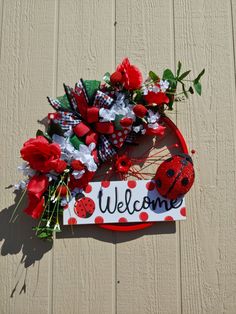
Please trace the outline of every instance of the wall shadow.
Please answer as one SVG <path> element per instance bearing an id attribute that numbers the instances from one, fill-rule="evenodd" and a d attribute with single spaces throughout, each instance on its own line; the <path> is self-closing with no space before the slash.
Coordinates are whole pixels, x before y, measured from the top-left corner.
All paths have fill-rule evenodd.
<path id="1" fill-rule="evenodd" d="M 176 233 L 176 224 L 173 220 L 169 222 L 155 222 L 152 226 L 145 229 L 127 232 L 119 232 L 107 230 L 100 227 L 96 225 L 79 225 L 71 227 L 72 226 L 63 226 L 62 232 L 61 232 L 56 235 L 56 239 L 75 238 L 94 238 L 98 240 L 115 244 L 116 243 L 128 242 L 146 235 L 154 236 L 155 235 L 168 234 L 172 234 Z"/>
<path id="2" fill-rule="evenodd" d="M 1 256 L 20 254 L 18 253 L 22 252 L 21 264 L 26 268 L 30 266 L 41 259 L 45 253 L 47 253 L 52 247 L 53 243 L 49 241 L 43 241 L 39 239 L 35 236 L 35 231 L 31 229 L 36 226 L 38 222 L 25 214 L 22 210 L 26 207 L 27 201 L 27 197 L 24 198 L 17 210 L 16 219 L 10 222 L 10 220 L 15 208 L 19 201 L 21 196 L 21 192 L 17 192 L 15 195 L 14 204 L 0 211 L 0 232 L 1 252 Z"/>

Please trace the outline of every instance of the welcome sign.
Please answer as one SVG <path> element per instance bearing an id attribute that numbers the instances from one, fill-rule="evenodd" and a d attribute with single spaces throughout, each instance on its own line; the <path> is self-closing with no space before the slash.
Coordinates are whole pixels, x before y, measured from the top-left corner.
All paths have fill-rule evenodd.
<path id="1" fill-rule="evenodd" d="M 65 225 L 76 224 L 80 225 L 85 224 L 119 223 L 140 222 L 170 221 L 177 220 L 186 220 L 186 211 L 184 198 L 180 198 L 175 200 L 169 200 L 161 196 L 156 189 L 156 185 L 154 180 L 130 180 L 128 181 L 113 181 L 91 182 L 87 187 L 82 197 L 73 198 L 68 205 L 64 208 L 63 221 Z"/>

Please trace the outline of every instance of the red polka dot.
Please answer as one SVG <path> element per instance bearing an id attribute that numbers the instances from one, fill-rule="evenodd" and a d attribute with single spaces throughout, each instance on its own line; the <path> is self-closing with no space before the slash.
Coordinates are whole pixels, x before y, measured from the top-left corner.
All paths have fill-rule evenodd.
<path id="1" fill-rule="evenodd" d="M 126 223 L 127 221 L 128 220 L 124 217 L 120 217 L 122 218 L 119 218 L 119 223 Z"/>
<path id="2" fill-rule="evenodd" d="M 147 221 L 149 216 L 148 215 L 146 212 L 141 212 L 143 213 L 140 213 L 139 217 L 141 221 Z"/>
<path id="3" fill-rule="evenodd" d="M 71 225 L 77 224 L 77 222 L 76 218 L 72 217 L 68 219 L 68 224 Z"/>
<path id="4" fill-rule="evenodd" d="M 132 189 L 133 188 L 135 188 L 137 184 L 136 181 L 132 180 L 129 180 L 127 184 L 128 184 L 128 187 Z"/>
<path id="5" fill-rule="evenodd" d="M 68 209 L 69 205 L 67 204 L 63 206 L 63 208 L 64 210 Z"/>
<path id="6" fill-rule="evenodd" d="M 150 190 L 154 190 L 155 186 L 155 183 L 151 181 L 149 182 L 147 182 L 146 186 L 147 190 L 152 191 Z"/>
<path id="7" fill-rule="evenodd" d="M 92 190 L 92 186 L 89 184 L 88 184 L 85 189 L 84 191 L 87 193 L 90 193 Z"/>
<path id="8" fill-rule="evenodd" d="M 182 216 L 186 216 L 186 208 L 184 207 L 182 207 L 180 211 L 180 213 Z"/>
<path id="9" fill-rule="evenodd" d="M 108 188 L 110 185 L 110 181 L 102 181 L 102 183 L 101 184 L 103 188 Z"/>
<path id="10" fill-rule="evenodd" d="M 167 216 L 163 219 L 166 221 L 173 221 L 174 220 L 172 216 Z"/>
<path id="11" fill-rule="evenodd" d="M 95 223 L 98 224 L 102 224 L 104 221 L 103 217 L 99 216 L 98 215 L 95 219 Z"/>

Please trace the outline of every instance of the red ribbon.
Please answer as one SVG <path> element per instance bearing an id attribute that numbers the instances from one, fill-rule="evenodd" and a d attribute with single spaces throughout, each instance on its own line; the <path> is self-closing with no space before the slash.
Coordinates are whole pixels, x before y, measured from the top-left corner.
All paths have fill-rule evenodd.
<path id="1" fill-rule="evenodd" d="M 85 139 L 86 144 L 94 142 L 96 144 L 97 144 L 98 136 L 96 136 L 97 133 L 106 134 L 112 134 L 114 131 L 114 126 L 112 122 L 99 122 L 99 108 L 91 106 L 89 106 L 86 95 L 83 89 L 81 88 L 80 90 L 76 92 L 72 92 L 73 96 L 75 99 L 77 103 L 77 109 L 81 115 L 83 119 L 83 121 L 76 125 L 73 129 L 74 133 L 80 138 L 81 137 L 86 136 Z M 93 123 L 93 129 L 89 126 Z M 86 138 L 89 137 L 88 139 Z"/>
<path id="2" fill-rule="evenodd" d="M 44 210 L 44 199 L 43 195 L 46 190 L 47 190 L 49 183 L 48 177 L 45 175 L 36 175 L 31 178 L 31 179 L 28 184 L 27 189 L 29 202 L 28 206 L 24 211 L 29 215 L 33 217 L 31 218 L 37 219 L 41 216 Z"/>

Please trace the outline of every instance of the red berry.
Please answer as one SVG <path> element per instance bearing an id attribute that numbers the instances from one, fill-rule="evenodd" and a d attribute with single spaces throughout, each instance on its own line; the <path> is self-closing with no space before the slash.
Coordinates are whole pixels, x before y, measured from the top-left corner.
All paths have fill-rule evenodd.
<path id="1" fill-rule="evenodd" d="M 121 82 L 122 80 L 122 76 L 121 72 L 117 71 L 115 71 L 110 77 L 110 82 L 114 85 Z"/>
<path id="2" fill-rule="evenodd" d="M 123 127 L 128 127 L 132 125 L 133 121 L 131 118 L 125 118 L 127 117 L 123 118 L 120 120 L 120 125 Z"/>
<path id="3" fill-rule="evenodd" d="M 138 104 L 133 107 L 133 111 L 137 117 L 142 118 L 146 115 L 147 111 L 147 108 L 141 104 Z"/>
<path id="4" fill-rule="evenodd" d="M 67 192 L 67 187 L 64 185 L 62 185 L 58 187 L 57 190 L 57 194 L 58 194 L 63 197 L 64 196 L 66 196 L 68 191 Z"/>
<path id="5" fill-rule="evenodd" d="M 85 167 L 84 166 L 81 162 L 80 160 L 73 160 L 71 163 L 71 167 L 75 170 L 84 170 Z"/>

